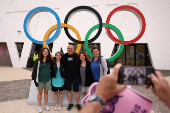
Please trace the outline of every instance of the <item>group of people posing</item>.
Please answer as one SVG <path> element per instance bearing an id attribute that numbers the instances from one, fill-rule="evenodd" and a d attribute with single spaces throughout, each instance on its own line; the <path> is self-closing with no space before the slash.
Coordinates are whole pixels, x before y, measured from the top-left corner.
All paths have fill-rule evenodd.
<path id="1" fill-rule="evenodd" d="M 45 110 L 49 111 L 50 110 L 47 104 L 48 102 L 48 90 L 50 90 L 51 89 L 54 93 L 54 98 L 56 105 L 54 106 L 54 110 L 61 110 L 61 104 L 63 96 L 63 90 L 67 90 L 67 94 L 69 102 L 69 104 L 67 110 L 70 111 L 73 107 L 71 90 L 75 91 L 76 106 L 78 111 L 82 109 L 79 103 L 80 96 L 79 89 L 79 85 L 81 85 L 81 89 L 85 96 L 87 93 L 90 85 L 94 82 L 98 82 L 101 77 L 108 74 L 107 73 L 108 69 L 106 60 L 101 56 L 100 57 L 100 52 L 98 47 L 96 47 L 92 48 L 92 54 L 95 56 L 90 60 L 86 53 L 82 52 L 78 53 L 80 54 L 74 53 L 74 46 L 72 45 L 68 45 L 67 49 L 67 53 L 63 55 L 62 54 L 61 52 L 56 52 L 54 58 L 51 57 L 50 52 L 48 48 L 42 48 L 38 59 L 36 59 L 34 67 L 32 74 L 32 80 L 34 80 L 34 82 L 37 88 L 38 92 L 37 98 L 38 102 L 38 112 L 42 112 L 42 109 L 41 104 L 43 89 L 44 91 Z M 59 99 L 58 96 L 58 89 L 59 91 Z"/>

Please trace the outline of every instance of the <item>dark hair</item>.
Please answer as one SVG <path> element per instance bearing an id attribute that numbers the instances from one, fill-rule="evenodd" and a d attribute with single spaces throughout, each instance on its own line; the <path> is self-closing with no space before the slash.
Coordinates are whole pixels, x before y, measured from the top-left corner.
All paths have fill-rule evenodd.
<path id="1" fill-rule="evenodd" d="M 99 47 L 93 47 L 91 50 L 92 54 L 94 49 L 98 49 L 98 52 L 99 50 L 100 52 Z"/>
<path id="2" fill-rule="evenodd" d="M 78 60 L 81 61 L 80 59 L 80 55 L 83 54 L 85 56 L 85 60 L 88 61 L 89 61 L 89 58 L 86 53 L 82 52 L 81 51 L 78 55 Z"/>
<path id="3" fill-rule="evenodd" d="M 52 62 L 52 60 L 51 56 L 50 51 L 47 47 L 43 47 L 40 52 L 39 59 L 42 65 L 43 61 L 43 57 L 44 59 L 43 52 L 46 48 L 48 50 L 48 54 L 46 60 L 46 62 L 47 64 Z"/>

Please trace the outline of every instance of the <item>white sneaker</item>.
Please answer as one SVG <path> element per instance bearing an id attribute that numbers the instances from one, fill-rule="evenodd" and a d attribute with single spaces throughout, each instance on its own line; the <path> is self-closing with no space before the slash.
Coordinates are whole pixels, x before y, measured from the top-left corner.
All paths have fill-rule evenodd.
<path id="1" fill-rule="evenodd" d="M 61 108 L 61 104 L 58 105 L 58 109 L 60 112 Z"/>
<path id="2" fill-rule="evenodd" d="M 38 112 L 41 113 L 42 113 L 42 107 L 40 106 L 38 106 Z"/>
<path id="3" fill-rule="evenodd" d="M 45 105 L 45 109 L 46 111 L 50 111 L 50 107 L 49 109 L 48 105 Z"/>
<path id="4" fill-rule="evenodd" d="M 54 109 L 56 112 L 58 108 L 58 104 L 56 104 L 54 108 Z"/>

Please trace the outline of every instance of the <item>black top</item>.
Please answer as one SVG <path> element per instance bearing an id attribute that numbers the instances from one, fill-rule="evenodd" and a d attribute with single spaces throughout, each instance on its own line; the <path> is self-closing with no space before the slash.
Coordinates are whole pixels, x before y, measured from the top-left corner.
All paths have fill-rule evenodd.
<path id="1" fill-rule="evenodd" d="M 75 78 L 80 77 L 79 69 L 78 66 L 79 68 L 78 56 L 75 52 L 73 55 L 68 55 L 68 53 L 64 54 L 66 55 L 63 55 L 64 68 L 65 72 L 65 78 L 70 78 L 71 79 Z"/>
<path id="2" fill-rule="evenodd" d="M 58 70 L 56 62 L 56 58 L 52 58 L 54 59 L 53 63 L 52 61 L 53 71 L 51 71 L 52 77 L 54 77 L 55 79 L 57 71 L 60 71 L 61 77 L 64 77 L 64 68 L 62 60 L 60 60 L 60 69 Z"/>
<path id="3" fill-rule="evenodd" d="M 94 81 L 93 75 L 91 69 L 90 64 L 91 66 L 91 62 L 87 61 L 86 60 L 86 64 L 85 75 L 85 86 L 90 86 Z M 80 64 L 81 66 L 81 61 Z"/>

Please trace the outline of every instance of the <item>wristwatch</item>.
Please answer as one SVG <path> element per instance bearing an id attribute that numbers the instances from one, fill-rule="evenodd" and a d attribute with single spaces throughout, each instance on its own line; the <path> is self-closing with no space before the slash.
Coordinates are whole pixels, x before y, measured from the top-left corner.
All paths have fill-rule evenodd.
<path id="1" fill-rule="evenodd" d="M 93 95 L 89 97 L 88 102 L 97 101 L 99 101 L 101 104 L 103 109 L 103 102 L 101 98 L 96 95 Z"/>

